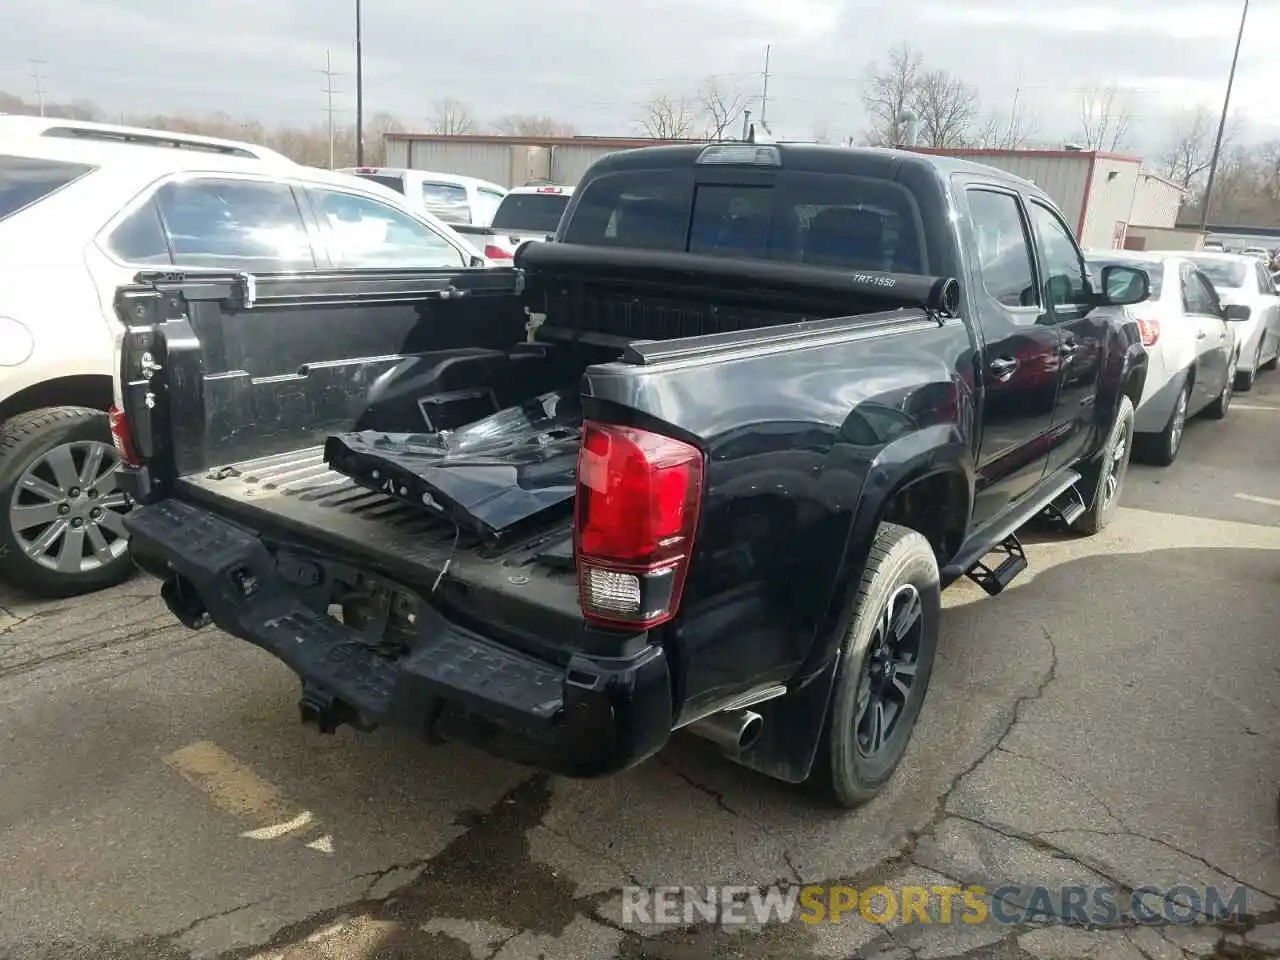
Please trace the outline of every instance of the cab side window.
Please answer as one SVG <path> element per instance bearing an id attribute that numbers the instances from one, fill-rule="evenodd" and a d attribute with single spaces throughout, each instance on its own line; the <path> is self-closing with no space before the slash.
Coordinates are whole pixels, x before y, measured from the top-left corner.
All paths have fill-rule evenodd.
<path id="1" fill-rule="evenodd" d="M 1042 203 L 1032 200 L 1029 205 L 1030 215 L 1038 241 L 1046 300 L 1055 308 L 1071 308 L 1085 306 L 1089 304 L 1089 291 L 1083 258 L 1070 232 L 1056 213 Z"/>
<path id="2" fill-rule="evenodd" d="M 399 267 L 422 268 L 463 267 L 469 262 L 461 251 L 433 229 L 403 212 L 372 198 L 314 187 L 311 191 L 317 215 L 328 236 L 331 256 L 335 266 L 348 268 L 369 267 Z"/>
<path id="3" fill-rule="evenodd" d="M 119 223 L 107 239 L 106 247 L 115 257 L 129 264 L 162 265 L 171 265 L 173 261 L 155 201 L 153 197 Z"/>
<path id="4" fill-rule="evenodd" d="M 316 268 L 309 235 L 292 189 L 287 184 L 265 181 L 204 178 L 167 183 L 157 192 L 156 201 L 166 229 L 168 243 L 175 265 L 230 268 L 264 273 Z"/>
<path id="5" fill-rule="evenodd" d="M 1198 298 L 1203 307 L 1199 312 L 1209 316 L 1220 317 L 1222 310 L 1221 303 L 1216 291 L 1212 284 L 1204 274 L 1192 267 L 1192 278 L 1194 287 L 1198 290 Z"/>
<path id="6" fill-rule="evenodd" d="M 1006 307 L 1034 307 L 1040 305 L 1034 277 L 1031 244 L 1018 199 L 1014 194 L 971 187 L 966 193 L 977 254 L 977 262 L 985 290 L 994 299 Z"/>

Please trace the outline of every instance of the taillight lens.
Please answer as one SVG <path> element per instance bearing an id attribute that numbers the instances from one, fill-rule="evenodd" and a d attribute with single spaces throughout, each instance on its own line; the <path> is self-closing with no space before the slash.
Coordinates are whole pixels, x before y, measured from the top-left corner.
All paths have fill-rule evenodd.
<path id="1" fill-rule="evenodd" d="M 583 426 L 577 476 L 574 541 L 583 615 L 591 623 L 645 629 L 669 620 L 677 614 L 694 540 L 703 489 L 703 455 L 697 448 L 669 437 L 630 427 L 586 421 Z"/>
<path id="2" fill-rule="evenodd" d="M 109 408 L 108 413 L 109 422 L 113 443 L 123 462 L 130 466 L 138 466 L 141 462 L 136 450 L 128 423 L 124 413 L 119 407 L 114 405 Z"/>
<path id="3" fill-rule="evenodd" d="M 508 251 L 500 247 L 493 245 L 486 245 L 484 248 L 484 258 L 494 260 L 513 259 L 513 255 Z"/>
<path id="4" fill-rule="evenodd" d="M 1151 347 L 1158 341 L 1160 334 L 1160 325 L 1159 320 L 1153 317 L 1145 316 L 1138 316 L 1135 318 L 1141 336 L 1144 347 Z"/>

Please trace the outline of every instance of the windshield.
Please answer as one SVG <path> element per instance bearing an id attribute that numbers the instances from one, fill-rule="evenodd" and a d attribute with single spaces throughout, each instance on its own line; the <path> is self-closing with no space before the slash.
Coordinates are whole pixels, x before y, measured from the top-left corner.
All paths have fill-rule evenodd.
<path id="1" fill-rule="evenodd" d="M 524 231 L 550 234 L 555 233 L 570 196 L 563 194 L 523 194 L 508 194 L 497 208 L 491 225 L 494 230 Z"/>
<path id="2" fill-rule="evenodd" d="M 782 172 L 768 182 L 694 184 L 692 175 L 678 170 L 637 170 L 603 176 L 587 185 L 566 228 L 566 242 L 663 250 L 685 250 L 703 255 L 788 261 L 819 265 L 914 274 L 927 274 L 923 232 L 914 199 L 905 188 L 888 180 L 870 177 Z"/>
<path id="3" fill-rule="evenodd" d="M 95 169 L 90 165 L 12 156 L 0 156 L 0 220 L 5 218 L 39 201 Z"/>
<path id="4" fill-rule="evenodd" d="M 390 175 L 356 174 L 362 178 L 373 181 L 396 191 L 401 194 L 405 193 L 404 181 L 402 175 Z"/>
<path id="5" fill-rule="evenodd" d="M 1161 296 L 1163 273 L 1163 264 L 1158 262 L 1143 261 L 1118 258 L 1101 259 L 1089 258 L 1088 263 L 1095 277 L 1100 280 L 1103 269 L 1110 266 L 1115 266 L 1140 269 L 1147 274 L 1150 282 L 1150 299 L 1155 300 Z"/>
<path id="6" fill-rule="evenodd" d="M 1208 277 L 1215 287 L 1224 288 L 1239 288 L 1245 286 L 1248 275 L 1248 269 L 1245 264 L 1235 261 L 1206 258 L 1191 258 L 1197 267 Z"/>

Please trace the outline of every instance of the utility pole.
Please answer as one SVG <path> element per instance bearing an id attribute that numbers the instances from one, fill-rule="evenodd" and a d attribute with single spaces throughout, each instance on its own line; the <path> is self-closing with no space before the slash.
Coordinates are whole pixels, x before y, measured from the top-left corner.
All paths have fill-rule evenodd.
<path id="1" fill-rule="evenodd" d="M 334 103 L 333 99 L 334 95 L 339 92 L 334 89 L 333 78 L 339 75 L 332 70 L 331 51 L 326 47 L 326 67 L 323 72 L 326 78 L 327 111 L 328 125 L 329 155 L 329 168 L 334 169 L 335 159 Z"/>
<path id="2" fill-rule="evenodd" d="M 362 54 L 362 29 L 361 0 L 355 0 L 356 32 L 356 166 L 363 166 L 364 160 L 363 115 L 363 77 Z"/>
<path id="3" fill-rule="evenodd" d="M 767 128 L 766 121 L 766 113 L 768 94 L 769 68 L 771 48 L 771 44 L 766 46 L 763 79 L 763 85 L 761 98 L 760 121 L 761 125 Z"/>
<path id="4" fill-rule="evenodd" d="M 45 106 L 41 67 L 49 65 L 47 61 L 33 58 L 28 61 L 33 66 L 33 71 L 31 75 L 34 81 L 39 113 L 41 117 L 45 117 Z"/>
<path id="5" fill-rule="evenodd" d="M 1205 194 L 1202 207 L 1200 229 L 1201 235 L 1207 231 L 1212 194 L 1227 120 L 1232 89 L 1248 11 L 1249 0 L 1244 0 L 1239 30 L 1231 63 L 1223 106 L 1211 160 Z"/>

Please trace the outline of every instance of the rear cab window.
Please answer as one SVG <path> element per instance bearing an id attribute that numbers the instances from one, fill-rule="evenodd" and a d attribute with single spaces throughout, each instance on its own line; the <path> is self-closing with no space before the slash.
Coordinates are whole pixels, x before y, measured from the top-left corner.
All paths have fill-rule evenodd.
<path id="1" fill-rule="evenodd" d="M 0 155 L 0 220 L 18 213 L 94 171 L 96 167 L 87 164 L 5 155 Z"/>
<path id="2" fill-rule="evenodd" d="M 604 175 L 584 186 L 563 238 L 568 243 L 690 252 L 700 254 L 913 274 L 928 273 L 922 222 L 912 194 L 904 187 L 888 180 L 855 175 L 783 170 L 762 177 L 759 170 L 723 169 L 696 180 L 691 170 L 636 170 Z"/>
<path id="3" fill-rule="evenodd" d="M 422 186 L 422 195 L 424 208 L 446 222 L 464 223 L 469 224 L 471 220 L 470 203 L 466 187 L 458 184 L 428 181 L 423 181 Z"/>
<path id="4" fill-rule="evenodd" d="M 398 193 L 405 195 L 406 191 L 404 179 L 403 175 L 379 174 L 373 174 L 361 173 L 356 175 L 363 179 L 369 180 L 396 191 Z"/>
<path id="5" fill-rule="evenodd" d="M 1246 264 L 1236 261 L 1211 258 L 1192 258 L 1192 261 L 1201 272 L 1206 275 L 1213 285 L 1219 289 L 1225 288 L 1229 289 L 1245 287 L 1248 279 L 1248 270 Z"/>
<path id="6" fill-rule="evenodd" d="M 493 229 L 532 232 L 551 234 L 557 230 L 562 215 L 568 204 L 569 195 L 544 193 L 513 193 L 507 195 L 498 206 L 493 218 L 492 225 Z"/>

